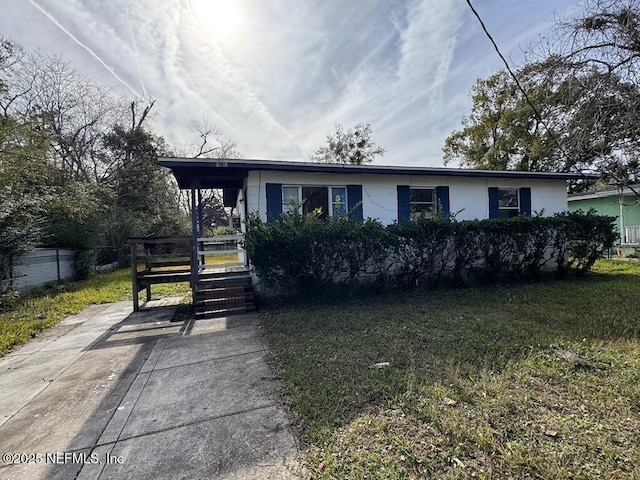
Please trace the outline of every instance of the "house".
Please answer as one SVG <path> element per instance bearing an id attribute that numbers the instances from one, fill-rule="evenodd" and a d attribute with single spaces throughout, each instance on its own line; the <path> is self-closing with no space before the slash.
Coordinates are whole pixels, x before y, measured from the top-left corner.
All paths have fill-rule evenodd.
<path id="1" fill-rule="evenodd" d="M 349 215 L 358 220 L 373 218 L 386 225 L 419 217 L 432 217 L 437 214 L 453 214 L 457 220 L 487 219 L 539 214 L 549 216 L 567 210 L 567 180 L 579 178 L 576 174 L 478 170 L 423 167 L 327 164 L 285 161 L 233 159 L 161 158 L 159 164 L 172 170 L 180 188 L 190 190 L 192 230 L 189 280 L 192 286 L 196 317 L 253 310 L 253 283 L 255 279 L 242 245 L 248 214 L 257 213 L 266 222 L 277 220 L 282 213 L 298 207 L 304 214 L 319 209 L 322 216 Z M 202 189 L 222 189 L 224 206 L 233 208 L 233 217 L 239 220 L 240 234 L 206 237 L 203 221 L 201 193 Z M 233 262 L 222 265 L 217 261 L 207 261 L 209 257 L 238 252 Z M 152 272 L 133 275 L 148 283 L 163 280 L 148 277 L 162 275 Z"/>
<path id="2" fill-rule="evenodd" d="M 171 169 L 181 189 L 190 189 L 196 205 L 198 189 L 223 188 L 225 206 L 234 207 L 244 229 L 244 220 L 249 213 L 257 212 L 265 222 L 277 219 L 282 212 L 295 208 L 294 204 L 300 204 L 304 214 L 319 208 L 323 215 L 342 215 L 348 212 L 357 219 L 373 218 L 387 224 L 420 216 L 432 216 L 437 213 L 454 214 L 458 220 L 485 219 L 537 214 L 548 216 L 567 210 L 567 180 L 578 178 L 576 174 L 511 171 L 498 171 L 425 167 L 326 164 L 303 162 L 262 160 L 162 158 L 159 164 Z M 198 215 L 193 211 L 194 227 Z"/>
<path id="3" fill-rule="evenodd" d="M 640 191 L 640 185 L 635 185 L 630 188 L 611 187 L 584 193 L 572 194 L 568 196 L 569 211 L 574 212 L 580 210 L 586 212 L 591 209 L 595 210 L 598 214 L 617 217 L 617 228 L 620 235 L 619 244 L 623 249 L 637 247 L 640 241 L 640 199 L 633 190 Z"/>

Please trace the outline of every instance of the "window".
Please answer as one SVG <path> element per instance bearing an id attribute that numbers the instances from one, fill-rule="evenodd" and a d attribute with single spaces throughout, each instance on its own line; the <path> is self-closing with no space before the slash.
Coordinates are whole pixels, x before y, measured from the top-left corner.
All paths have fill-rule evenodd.
<path id="1" fill-rule="evenodd" d="M 295 206 L 300 204 L 300 196 L 299 187 L 282 186 L 282 213 L 290 213 L 294 211 Z"/>
<path id="2" fill-rule="evenodd" d="M 347 193 L 345 187 L 330 187 L 331 195 L 331 207 L 330 216 L 345 216 L 347 213 Z"/>
<path id="3" fill-rule="evenodd" d="M 433 218 L 437 211 L 437 199 L 436 190 L 433 188 L 410 188 L 410 209 L 411 219 L 414 220 L 420 218 Z"/>
<path id="4" fill-rule="evenodd" d="M 306 215 L 318 209 L 321 211 L 321 217 L 347 215 L 347 187 L 300 186 L 282 186 L 282 212 L 287 213 L 292 212 L 296 205 L 302 205 L 302 214 Z"/>
<path id="5" fill-rule="evenodd" d="M 520 213 L 519 189 L 498 189 L 498 198 L 499 218 L 508 218 L 518 216 Z"/>
<path id="6" fill-rule="evenodd" d="M 527 216 L 531 216 L 532 210 L 532 191 L 531 187 L 510 188 L 488 187 L 489 205 L 489 219 L 508 218 L 515 217 L 519 215 Z"/>

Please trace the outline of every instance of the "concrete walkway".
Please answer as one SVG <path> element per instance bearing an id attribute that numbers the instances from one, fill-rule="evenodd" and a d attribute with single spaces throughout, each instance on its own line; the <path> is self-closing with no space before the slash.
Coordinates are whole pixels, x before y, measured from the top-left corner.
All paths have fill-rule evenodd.
<path id="1" fill-rule="evenodd" d="M 295 479 L 296 444 L 287 418 L 277 401 L 278 385 L 266 361 L 266 352 L 258 332 L 258 317 L 253 314 L 225 318 L 171 323 L 177 299 L 168 299 L 148 310 L 132 314 L 130 302 L 92 306 L 0 360 L 0 453 L 13 455 L 0 461 L 0 479 L 276 479 Z"/>

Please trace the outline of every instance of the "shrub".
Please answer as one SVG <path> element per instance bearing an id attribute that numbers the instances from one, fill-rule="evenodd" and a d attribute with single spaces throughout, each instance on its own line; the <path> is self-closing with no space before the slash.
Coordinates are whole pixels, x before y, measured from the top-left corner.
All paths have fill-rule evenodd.
<path id="1" fill-rule="evenodd" d="M 569 240 L 568 244 L 569 258 L 569 266 L 577 276 L 583 276 L 593 265 L 603 252 L 613 246 L 617 238 L 617 233 L 613 224 L 616 217 L 598 215 L 594 209 L 590 209 L 586 214 L 581 210 L 560 215 L 566 219 L 569 230 Z"/>
<path id="2" fill-rule="evenodd" d="M 354 220 L 341 218 L 335 221 L 338 225 L 342 224 L 346 239 L 343 252 L 343 258 L 347 275 L 342 282 L 355 283 L 362 277 L 381 281 L 391 266 L 388 253 L 391 245 L 392 237 L 381 222 L 371 219 L 366 219 L 362 224 Z"/>
<path id="3" fill-rule="evenodd" d="M 469 277 L 474 266 L 478 261 L 480 257 L 480 246 L 483 240 L 481 227 L 479 222 L 455 222 L 451 224 L 451 233 L 452 247 L 451 252 L 453 256 L 451 270 L 455 286 L 467 286 L 469 281 Z"/>
<path id="4" fill-rule="evenodd" d="M 442 275 L 446 268 L 451 257 L 452 239 L 451 223 L 441 219 L 426 219 L 422 218 L 415 221 L 406 221 L 388 226 L 388 230 L 393 240 L 391 253 L 394 265 L 395 277 L 398 284 L 406 288 L 412 288 L 418 285 L 419 281 L 424 279 L 429 288 L 436 288 Z"/>
<path id="5" fill-rule="evenodd" d="M 299 215 L 283 214 L 282 220 L 269 224 L 264 223 L 256 213 L 247 218 L 247 233 L 244 239 L 244 247 L 256 272 L 263 282 L 265 287 L 280 292 L 290 291 L 300 283 L 307 270 L 307 259 L 310 254 L 310 250 L 307 240 L 303 238 L 302 230 L 305 219 Z"/>
<path id="6" fill-rule="evenodd" d="M 84 280 L 90 278 L 95 273 L 96 259 L 96 251 L 92 249 L 82 249 L 80 250 L 75 250 L 73 257 L 73 276 L 74 280 Z"/>
<path id="7" fill-rule="evenodd" d="M 376 220 L 369 219 L 359 222 L 348 217 L 321 218 L 319 211 L 305 216 L 296 212 L 283 214 L 280 220 L 265 224 L 257 214 L 248 219 L 244 246 L 256 272 L 267 288 L 279 293 L 321 292 L 327 286 L 335 283 L 354 284 L 362 279 L 384 281 L 388 272 L 399 287 L 410 289 L 423 282 L 430 288 L 436 288 L 444 274 L 450 273 L 457 286 L 468 285 L 471 273 L 477 269 L 482 273 L 484 280 L 495 281 L 505 278 L 539 280 L 551 262 L 556 264 L 556 277 L 564 277 L 572 271 L 577 275 L 585 275 L 603 250 L 612 246 L 616 236 L 612 217 L 602 217 L 590 212 L 566 213 L 547 218 L 541 216 L 458 222 L 453 218 L 422 219 L 394 224 L 386 227 Z"/>
<path id="8" fill-rule="evenodd" d="M 505 220 L 481 220 L 479 227 L 482 265 L 485 279 L 489 281 L 497 281 L 503 272 L 508 271 L 517 249 L 513 236 L 516 225 L 511 219 Z"/>
<path id="9" fill-rule="evenodd" d="M 232 235 L 236 233 L 234 229 L 228 226 L 218 226 L 209 231 L 211 235 L 211 236 Z"/>
<path id="10" fill-rule="evenodd" d="M 275 291 L 296 293 L 318 289 L 336 281 L 347 283 L 357 282 L 361 277 L 377 277 L 384 273 L 388 257 L 388 235 L 383 225 L 379 222 L 369 219 L 361 223 L 348 217 L 320 218 L 319 211 L 305 216 L 294 212 L 283 214 L 280 220 L 269 224 L 262 222 L 258 215 L 251 215 L 247 222 L 247 233 L 244 240 L 244 246 L 255 270 L 267 288 Z"/>
<path id="11" fill-rule="evenodd" d="M 10 293 L 12 289 L 11 273 L 15 259 L 31 250 L 37 243 L 40 233 L 38 222 L 39 205 L 37 201 L 26 198 L 20 198 L 5 189 L 0 191 L 0 294 Z"/>

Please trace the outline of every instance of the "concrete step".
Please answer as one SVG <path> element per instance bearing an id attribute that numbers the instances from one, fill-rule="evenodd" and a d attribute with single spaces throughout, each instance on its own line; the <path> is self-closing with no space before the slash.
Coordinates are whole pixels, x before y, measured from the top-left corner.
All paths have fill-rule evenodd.
<path id="1" fill-rule="evenodd" d="M 217 308 L 224 306 L 239 306 L 254 305 L 254 300 L 253 295 L 249 296 L 225 297 L 220 298 L 208 299 L 196 299 L 195 307 L 196 311 L 200 309 L 210 309 L 213 307 Z"/>
<path id="2" fill-rule="evenodd" d="M 196 287 L 194 307 L 196 318 L 207 318 L 239 314 L 256 310 L 255 300 L 251 277 L 248 272 L 225 272 L 227 273 L 202 274 Z"/>
<path id="3" fill-rule="evenodd" d="M 251 285 L 241 285 L 243 286 L 220 287 L 203 289 L 196 291 L 196 299 L 204 299 L 202 300 L 229 297 L 240 297 L 249 295 L 253 296 L 253 289 Z"/>
<path id="4" fill-rule="evenodd" d="M 247 275 L 243 275 L 241 276 L 229 276 L 219 277 L 219 276 L 208 278 L 201 278 L 198 282 L 196 290 L 198 291 L 203 290 L 207 290 L 219 288 L 238 287 L 246 285 L 251 286 L 251 277 Z"/>
<path id="5" fill-rule="evenodd" d="M 200 311 L 196 310 L 195 315 L 196 319 L 214 318 L 219 317 L 235 315 L 247 313 L 256 311 L 255 306 L 251 305 L 249 306 L 230 308 L 222 308 L 207 310 L 202 310 Z"/>

